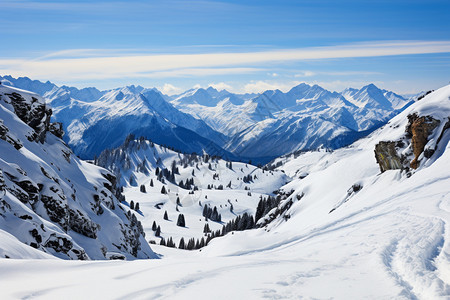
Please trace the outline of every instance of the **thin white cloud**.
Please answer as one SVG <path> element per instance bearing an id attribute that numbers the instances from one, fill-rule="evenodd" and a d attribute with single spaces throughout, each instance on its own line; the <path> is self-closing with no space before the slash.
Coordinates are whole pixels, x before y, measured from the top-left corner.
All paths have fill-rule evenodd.
<path id="1" fill-rule="evenodd" d="M 362 43 L 347 45 L 297 49 L 245 52 L 233 52 L 185 54 L 150 55 L 113 55 L 107 53 L 103 56 L 96 52 L 95 57 L 55 58 L 51 54 L 43 59 L 0 59 L 0 73 L 18 76 L 29 76 L 37 78 L 56 78 L 60 80 L 89 79 L 100 79 L 134 77 L 150 77 L 205 76 L 210 75 L 237 74 L 243 72 L 256 72 L 263 69 L 254 68 L 264 64 L 297 61 L 365 57 L 372 57 L 417 54 L 444 53 L 450 53 L 450 41 L 398 41 L 394 42 L 370 43 Z M 76 54 L 81 56 L 82 52 Z"/>
<path id="2" fill-rule="evenodd" d="M 163 94 L 170 95 L 178 94 L 182 92 L 183 91 L 182 89 L 171 84 L 165 83 L 162 87 L 158 87 L 158 90 L 162 92 Z"/>
<path id="3" fill-rule="evenodd" d="M 382 73 L 378 72 L 358 71 L 312 71 L 304 70 L 306 71 L 302 71 L 296 72 L 298 73 L 293 76 L 296 78 L 311 77 L 319 75 L 334 76 L 345 76 L 366 75 L 382 75 Z"/>
<path id="4" fill-rule="evenodd" d="M 302 71 L 298 73 L 293 76 L 297 78 L 300 77 L 311 77 L 316 75 L 317 74 L 316 72 L 308 71 Z"/>
<path id="5" fill-rule="evenodd" d="M 213 83 L 209 84 L 209 86 L 215 88 L 217 90 L 222 91 L 220 90 L 225 90 L 232 91 L 233 89 L 233 87 L 228 84 L 227 84 L 223 82 L 218 82 L 220 83 Z"/>
<path id="6" fill-rule="evenodd" d="M 252 81 L 244 85 L 241 92 L 248 93 L 259 93 L 263 92 L 267 90 L 275 90 L 277 89 L 282 91 L 285 92 L 289 91 L 291 88 L 301 83 L 302 82 L 296 81 L 285 82 L 265 81 Z"/>

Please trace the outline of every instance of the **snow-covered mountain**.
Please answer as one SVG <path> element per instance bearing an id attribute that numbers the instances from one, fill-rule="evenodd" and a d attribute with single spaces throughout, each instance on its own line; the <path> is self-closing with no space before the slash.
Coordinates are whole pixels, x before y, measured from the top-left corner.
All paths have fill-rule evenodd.
<path id="1" fill-rule="evenodd" d="M 187 152 L 196 152 L 200 153 L 205 150 L 216 153 L 225 152 L 217 144 L 193 131 L 174 123 L 182 124 L 203 131 L 203 135 L 221 141 L 221 138 L 213 138 L 221 135 L 213 131 L 204 123 L 178 111 L 165 102 L 158 93 L 153 91 L 137 92 L 129 87 L 109 91 L 96 101 L 86 102 L 72 99 L 70 105 L 55 106 L 55 120 L 65 123 L 67 127 L 68 137 L 68 144 L 72 146 L 75 152 L 80 154 L 81 158 L 92 158 L 105 149 L 118 146 L 122 143 L 126 136 L 131 133 L 144 136 L 153 140 L 158 143 L 168 145 Z"/>
<path id="2" fill-rule="evenodd" d="M 129 133 L 146 137 L 159 144 L 164 144 L 185 152 L 191 152 L 217 154 L 228 158 L 265 163 L 276 157 L 295 151 L 313 149 L 324 147 L 335 149 L 349 144 L 376 129 L 413 102 L 389 91 L 382 90 L 371 84 L 359 89 L 346 89 L 341 93 L 331 92 L 317 85 L 299 84 L 286 93 L 279 90 L 270 90 L 257 95 L 248 94 L 244 95 L 234 94 L 224 90 L 219 91 L 211 87 L 193 89 L 172 97 L 165 96 L 155 89 L 146 89 L 140 86 L 130 86 L 107 91 L 99 91 L 94 88 L 79 89 L 67 87 L 58 87 L 50 83 L 41 83 L 25 78 L 15 79 L 9 76 L 4 76 L 2 82 L 20 87 L 30 88 L 46 97 L 54 110 L 54 120 L 62 123 L 66 133 L 65 141 L 83 158 L 92 158 L 108 147 L 118 147 Z"/>
<path id="3" fill-rule="evenodd" d="M 219 146 L 227 140 L 222 134 L 213 130 L 202 121 L 178 110 L 165 100 L 163 95 L 155 89 L 145 89 L 140 86 L 133 85 L 108 91 L 100 91 L 94 88 L 77 89 L 65 86 L 59 87 L 49 82 L 44 83 L 23 77 L 16 79 L 9 76 L 0 77 L 4 85 L 8 85 L 31 90 L 42 95 L 53 109 L 53 119 L 57 122 L 61 122 L 66 133 L 65 140 L 73 149 L 76 154 L 83 158 L 91 159 L 105 149 L 119 146 L 128 134 L 132 133 L 150 138 L 156 142 L 187 152 L 193 152 L 202 153 L 202 151 L 233 157 Z"/>
<path id="4" fill-rule="evenodd" d="M 271 165 L 294 179 L 280 189 L 280 198 L 256 208 L 255 215 L 263 208 L 274 207 L 257 221 L 261 228 L 242 231 L 233 231 L 222 237 L 211 239 L 207 246 L 193 252 L 155 245 L 152 247 L 167 259 L 133 262 L 95 263 L 37 260 L 1 260 L 0 273 L 8 275 L 2 278 L 3 296 L 12 298 L 39 295 L 49 298 L 60 298 L 68 294 L 81 298 L 91 296 L 93 290 L 107 298 L 149 298 L 166 297 L 182 299 L 195 297 L 205 299 L 212 297 L 204 291 L 214 291 L 218 298 L 230 299 L 246 297 L 250 299 L 302 297 L 316 299 L 448 299 L 450 292 L 450 188 L 450 86 L 446 86 L 417 101 L 376 131 L 347 147 L 333 151 L 309 151 L 279 158 Z M 123 166 L 129 164 L 128 173 L 121 171 L 126 182 L 129 175 L 135 174 L 138 186 L 144 183 L 145 193 L 127 185 L 124 189 L 128 199 L 140 199 L 150 214 L 151 200 L 158 192 L 149 192 L 150 186 L 145 170 L 151 174 L 158 155 L 165 167 L 172 166 L 171 160 L 187 159 L 146 141 L 130 139 Z M 175 166 L 183 178 L 205 174 L 187 161 L 186 169 Z M 223 192 L 229 198 L 239 194 L 237 190 L 223 189 L 207 195 L 208 200 L 218 199 Z M 105 156 L 107 163 L 119 162 L 123 151 L 119 149 Z M 169 213 L 169 220 L 159 220 L 162 232 L 172 230 L 169 221 L 176 219 Z M 163 195 L 165 208 L 172 205 L 167 195 Z M 39 280 L 34 276 L 28 276 L 31 270 L 39 270 Z M 194 210 L 198 202 L 178 209 Z M 196 220 L 192 218 L 185 225 L 195 227 Z M 206 176 L 208 184 L 216 184 L 212 176 Z M 9 241 L 10 236 L 3 234 L 0 239 Z M 143 153 L 147 161 L 140 161 Z M 236 162 L 231 167 L 237 172 Z M 223 162 L 230 172 L 229 163 Z M 122 164 L 115 166 L 123 170 Z"/>
<path id="5" fill-rule="evenodd" d="M 330 92 L 317 85 L 311 86 L 303 83 L 284 93 L 279 90 L 267 91 L 249 100 L 231 100 L 239 95 L 228 96 L 226 92 L 215 93 L 202 89 L 192 90 L 175 98 L 172 103 L 181 110 L 203 120 L 214 129 L 230 137 L 224 148 L 238 156 L 257 158 L 275 157 L 298 150 L 325 147 L 335 149 L 349 144 L 379 127 L 412 102 L 395 93 L 378 89 L 373 83 L 360 89 L 348 89 L 341 93 Z M 194 97 L 198 94 L 199 98 Z"/>
<path id="6" fill-rule="evenodd" d="M 69 259 L 152 258 L 156 257 L 145 240 L 142 226 L 133 213 L 128 215 L 114 195 L 120 195 L 115 188 L 115 178 L 109 171 L 78 159 L 67 145 L 61 139 L 64 133 L 59 123 L 50 123 L 52 110 L 45 104 L 45 100 L 38 95 L 27 91 L 0 85 L 0 236 L 0 256 L 11 258 L 42 258 L 55 257 Z"/>

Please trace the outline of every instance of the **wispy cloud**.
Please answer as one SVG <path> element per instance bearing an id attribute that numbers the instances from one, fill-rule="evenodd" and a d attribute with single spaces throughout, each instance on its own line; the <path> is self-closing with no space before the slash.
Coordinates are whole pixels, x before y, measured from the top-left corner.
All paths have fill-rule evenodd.
<path id="1" fill-rule="evenodd" d="M 289 91 L 291 88 L 301 83 L 300 81 L 281 82 L 275 81 L 251 81 L 243 86 L 243 87 L 240 91 L 240 92 L 247 93 L 259 93 L 263 92 L 267 90 L 275 90 L 277 89 L 282 91 L 285 92 Z"/>
<path id="2" fill-rule="evenodd" d="M 306 71 L 301 71 L 294 75 L 295 78 L 311 77 L 319 75 L 334 76 L 347 76 L 368 75 L 381 75 L 383 74 L 379 72 L 359 71 L 312 71 L 304 70 Z"/>
<path id="3" fill-rule="evenodd" d="M 265 70 L 258 68 L 262 65 L 298 61 L 386 56 L 439 53 L 450 53 L 450 41 L 393 41 L 395 42 L 363 43 L 323 47 L 245 52 L 221 52 L 211 53 L 152 55 L 125 54 L 113 55 L 108 51 L 102 52 L 94 49 L 86 50 L 71 50 L 50 54 L 40 58 L 18 59 L 0 59 L 0 73 L 18 76 L 30 76 L 38 78 L 57 78 L 61 80 L 126 78 L 146 78 L 219 75 L 228 74 L 251 73 Z"/>
<path id="4" fill-rule="evenodd" d="M 220 91 L 222 90 L 226 90 L 230 91 L 233 90 L 233 87 L 228 84 L 227 84 L 223 82 L 218 82 L 220 83 L 210 83 L 209 86 L 214 88 Z"/>
<path id="5" fill-rule="evenodd" d="M 158 91 L 159 90 L 164 94 L 168 95 L 172 95 L 177 94 L 182 92 L 182 89 L 171 84 L 165 83 L 162 87 L 158 87 Z"/>

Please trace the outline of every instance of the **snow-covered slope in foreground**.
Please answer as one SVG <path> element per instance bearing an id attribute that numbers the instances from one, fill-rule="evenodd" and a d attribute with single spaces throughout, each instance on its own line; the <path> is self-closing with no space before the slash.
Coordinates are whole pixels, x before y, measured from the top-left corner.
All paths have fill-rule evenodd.
<path id="1" fill-rule="evenodd" d="M 302 169 L 307 176 L 289 183 L 284 189 L 295 189 L 292 199 L 292 206 L 280 217 L 264 229 L 239 232 L 215 239 L 200 252 L 182 251 L 155 246 L 155 252 L 164 252 L 166 259 L 129 262 L 97 262 L 91 263 L 37 260 L 33 261 L 3 260 L 0 264 L 0 286 L 3 297 L 16 298 L 40 297 L 45 298 L 80 297 L 125 298 L 141 299 L 170 297 L 170 299 L 210 298 L 221 299 L 300 298 L 331 299 L 448 299 L 450 295 L 450 147 L 450 130 L 443 131 L 450 114 L 450 86 L 446 86 L 424 98 L 393 119 L 386 126 L 350 147 L 330 153 L 307 154 L 285 164 L 282 168 L 290 168 L 289 173 L 296 174 L 295 169 Z M 381 173 L 374 156 L 375 145 L 382 141 L 402 140 L 406 145 L 405 130 L 410 115 L 416 112 L 419 116 L 430 115 L 440 120 L 440 125 L 432 131 L 425 149 L 430 149 L 440 139 L 433 155 L 421 156 L 418 168 L 414 171 L 388 170 Z M 35 270 L 39 270 L 39 277 L 31 276 Z M 398 148 L 407 153 L 409 148 Z M 295 196 L 304 194 L 299 201 Z M 305 160 L 315 158 L 315 163 Z"/>

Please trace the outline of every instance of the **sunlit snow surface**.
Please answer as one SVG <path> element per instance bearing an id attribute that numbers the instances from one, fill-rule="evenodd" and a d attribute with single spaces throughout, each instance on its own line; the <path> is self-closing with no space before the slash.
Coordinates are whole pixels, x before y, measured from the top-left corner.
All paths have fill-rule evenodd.
<path id="1" fill-rule="evenodd" d="M 291 217 L 287 222 L 280 220 L 263 229 L 235 233 L 214 240 L 201 251 L 181 251 L 158 246 L 153 247 L 154 251 L 163 255 L 161 260 L 141 260 L 129 262 L 79 262 L 56 260 L 22 260 L 4 259 L 0 261 L 0 289 L 2 298 L 51 298 L 55 299 L 80 298 L 146 299 L 159 298 L 182 299 L 258 299 L 262 298 L 375 299 L 448 299 L 450 295 L 450 130 L 441 137 L 437 152 L 429 159 L 422 159 L 419 169 L 408 178 L 398 170 L 380 174 L 374 155 L 374 145 L 380 141 L 395 140 L 404 134 L 408 114 L 415 112 L 440 119 L 442 127 L 450 113 L 450 86 L 446 86 L 413 105 L 392 120 L 384 127 L 349 147 L 330 153 L 321 152 L 304 154 L 282 166 L 289 175 L 299 174 L 296 170 L 309 175 L 302 179 L 295 179 L 284 188 L 295 189 L 294 195 L 304 193 L 304 198 L 294 203 L 289 212 Z M 344 202 L 348 189 L 354 184 L 362 184 L 362 190 Z"/>

